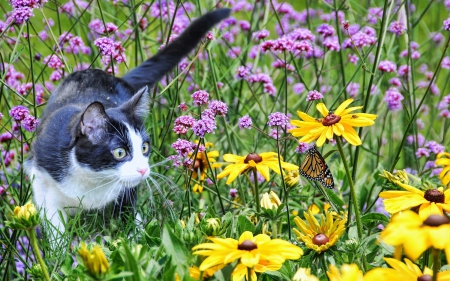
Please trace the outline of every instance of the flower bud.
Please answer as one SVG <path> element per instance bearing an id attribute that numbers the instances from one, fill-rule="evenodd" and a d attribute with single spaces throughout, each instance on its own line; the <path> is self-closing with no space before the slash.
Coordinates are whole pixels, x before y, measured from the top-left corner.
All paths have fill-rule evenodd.
<path id="1" fill-rule="evenodd" d="M 93 276 L 98 279 L 102 278 L 105 274 L 109 272 L 109 268 L 110 266 L 107 260 L 105 255 L 100 246 L 96 245 L 89 251 L 86 246 L 86 242 L 81 242 L 81 247 L 78 252 L 82 260 L 85 267 L 89 273 Z"/>
<path id="2" fill-rule="evenodd" d="M 276 209 L 282 204 L 278 196 L 272 191 L 271 190 L 270 194 L 266 192 L 267 193 L 264 193 L 260 202 L 261 203 L 261 207 L 267 209 Z"/>
<path id="3" fill-rule="evenodd" d="M 17 230 L 21 229 L 25 230 L 30 229 L 37 226 L 40 222 L 39 214 L 34 204 L 29 202 L 22 206 L 16 206 L 13 214 L 10 219 L 6 222 L 9 227 Z"/>

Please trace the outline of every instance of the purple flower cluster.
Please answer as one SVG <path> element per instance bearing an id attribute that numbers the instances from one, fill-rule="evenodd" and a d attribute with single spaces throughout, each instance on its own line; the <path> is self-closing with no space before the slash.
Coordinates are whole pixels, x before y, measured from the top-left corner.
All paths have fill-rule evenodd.
<path id="1" fill-rule="evenodd" d="M 195 124 L 196 120 L 196 119 L 191 116 L 187 115 L 183 115 L 185 116 L 181 116 L 175 119 L 174 123 L 174 127 L 173 130 L 176 134 L 180 135 L 181 134 L 186 134 L 191 127 Z"/>
<path id="2" fill-rule="evenodd" d="M 193 103 L 198 106 L 205 104 L 209 103 L 208 102 L 209 97 L 209 93 L 203 90 L 201 90 L 194 92 L 191 96 L 193 99 Z"/>
<path id="3" fill-rule="evenodd" d="M 47 0 L 11 0 L 10 2 L 13 7 L 13 11 L 9 14 L 7 21 L 7 23 L 16 24 L 16 25 L 20 25 L 26 21 L 28 21 L 32 16 L 33 18 L 33 9 L 35 8 L 39 8 L 46 3 L 47 3 Z"/>
<path id="4" fill-rule="evenodd" d="M 346 88 L 347 93 L 348 93 L 351 98 L 355 98 L 358 94 L 360 90 L 360 84 L 355 82 L 350 82 Z"/>
<path id="5" fill-rule="evenodd" d="M 251 118 L 247 115 L 244 116 L 238 119 L 238 125 L 241 130 L 245 128 L 246 129 L 251 129 L 253 122 Z"/>
<path id="6" fill-rule="evenodd" d="M 397 111 L 401 109 L 402 107 L 402 100 L 404 99 L 403 95 L 399 92 L 397 88 L 391 88 L 386 91 L 384 100 L 387 104 L 389 110 L 393 111 Z"/>
<path id="7" fill-rule="evenodd" d="M 299 143 L 295 150 L 296 153 L 304 154 L 308 149 L 309 151 L 310 145 L 308 143 L 300 142 Z"/>
<path id="8" fill-rule="evenodd" d="M 269 122 L 268 120 L 267 125 L 271 127 L 276 126 L 280 126 L 284 127 L 285 126 L 289 123 L 289 119 L 290 119 L 286 114 L 279 112 L 274 112 L 276 113 L 272 113 L 268 116 Z"/>
<path id="9" fill-rule="evenodd" d="M 121 63 L 125 61 L 126 59 L 124 51 L 125 51 L 120 42 L 116 41 L 114 41 L 111 39 L 106 37 L 103 37 L 99 38 L 94 41 L 94 45 L 98 47 L 102 56 L 102 62 L 104 66 L 108 66 L 111 62 L 111 58 L 117 63 Z"/>
<path id="10" fill-rule="evenodd" d="M 321 93 L 316 90 L 313 90 L 309 92 L 308 93 L 306 100 L 308 101 L 312 101 L 322 99 L 323 97 L 322 93 Z"/>
<path id="11" fill-rule="evenodd" d="M 378 69 L 383 72 L 395 72 L 397 71 L 397 67 L 395 63 L 388 60 L 383 60 L 385 61 L 381 61 L 378 66 Z"/>
<path id="12" fill-rule="evenodd" d="M 256 73 L 258 74 L 252 74 L 248 76 L 246 80 L 250 83 L 252 84 L 257 83 L 262 83 L 264 88 L 264 92 L 269 94 L 269 95 L 273 96 L 276 94 L 276 90 L 275 86 L 274 86 L 271 78 L 269 75 L 261 73 Z"/>
<path id="13" fill-rule="evenodd" d="M 29 109 L 24 106 L 20 105 L 12 108 L 9 112 L 10 115 L 17 123 L 22 125 L 25 130 L 32 132 L 34 131 L 39 123 L 39 119 L 38 121 L 34 116 L 30 114 Z"/>
<path id="14" fill-rule="evenodd" d="M 186 157 L 191 153 L 193 153 L 197 145 L 189 141 L 178 138 L 178 140 L 174 142 L 171 146 L 174 150 L 175 149 L 179 156 Z"/>
<path id="15" fill-rule="evenodd" d="M 389 31 L 397 35 L 398 36 L 402 35 L 406 30 L 406 28 L 402 22 L 398 21 L 394 21 L 390 24 L 389 29 Z"/>

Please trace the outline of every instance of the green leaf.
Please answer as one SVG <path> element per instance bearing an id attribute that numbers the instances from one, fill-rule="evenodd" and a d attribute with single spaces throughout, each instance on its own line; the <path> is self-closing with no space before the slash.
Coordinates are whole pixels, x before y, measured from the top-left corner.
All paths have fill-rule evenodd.
<path id="1" fill-rule="evenodd" d="M 181 274 L 187 272 L 189 257 L 188 252 L 185 245 L 181 239 L 175 235 L 170 228 L 165 224 L 163 227 L 162 243 L 168 256 L 171 258 L 172 264 L 176 267 L 181 279 L 185 278 Z"/>
<path id="2" fill-rule="evenodd" d="M 237 227 L 238 229 L 238 233 L 241 234 L 246 231 L 250 231 L 250 232 L 254 233 L 255 229 L 255 227 L 254 225 L 247 216 L 243 215 L 239 215 L 241 216 L 238 216 L 238 223 Z"/>
<path id="3" fill-rule="evenodd" d="M 128 276 L 124 280 L 137 281 L 141 280 L 140 271 L 138 264 L 134 256 L 126 242 L 125 241 L 121 244 L 125 254 L 124 263 L 124 267 L 125 271 L 129 271 L 133 273 L 133 277 Z"/>
<path id="4" fill-rule="evenodd" d="M 369 226 L 371 225 L 369 224 L 377 223 L 377 224 L 381 223 L 385 223 L 385 224 L 389 223 L 389 218 L 383 214 L 379 213 L 369 213 L 362 216 L 361 217 L 361 221 L 364 225 Z"/>

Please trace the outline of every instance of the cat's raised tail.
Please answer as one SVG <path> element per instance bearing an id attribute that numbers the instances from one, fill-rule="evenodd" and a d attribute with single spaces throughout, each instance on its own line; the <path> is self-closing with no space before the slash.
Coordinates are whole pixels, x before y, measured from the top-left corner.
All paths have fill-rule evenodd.
<path id="1" fill-rule="evenodd" d="M 182 34 L 152 57 L 139 66 L 133 69 L 122 78 L 135 88 L 137 90 L 145 86 L 151 87 L 163 77 L 167 73 L 184 57 L 197 46 L 200 41 L 213 26 L 229 16 L 231 10 L 226 8 L 221 8 L 208 13 L 198 18 L 191 23 Z"/>

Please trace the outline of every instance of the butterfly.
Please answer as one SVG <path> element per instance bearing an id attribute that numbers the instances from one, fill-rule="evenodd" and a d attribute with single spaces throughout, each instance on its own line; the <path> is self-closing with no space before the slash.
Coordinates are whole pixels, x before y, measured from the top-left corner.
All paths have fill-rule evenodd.
<path id="1" fill-rule="evenodd" d="M 299 171 L 301 175 L 310 180 L 318 181 L 324 186 L 328 188 L 334 188 L 334 181 L 331 172 L 324 159 L 315 146 L 313 146 L 307 150 L 305 158 L 302 163 Z"/>

